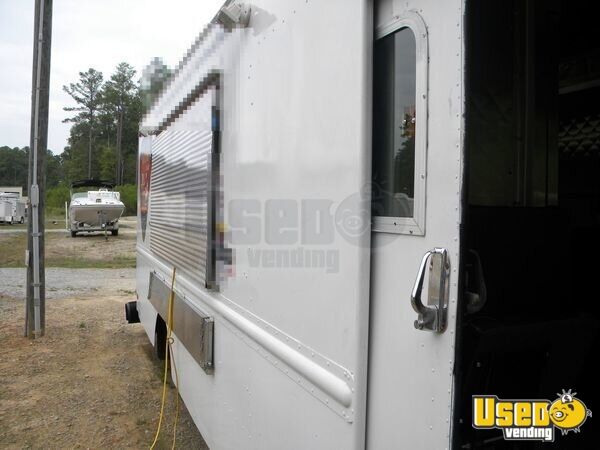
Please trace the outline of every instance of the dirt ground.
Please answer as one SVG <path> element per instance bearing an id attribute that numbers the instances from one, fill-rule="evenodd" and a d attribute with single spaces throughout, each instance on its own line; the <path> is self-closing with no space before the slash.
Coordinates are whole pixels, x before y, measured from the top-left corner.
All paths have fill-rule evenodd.
<path id="1" fill-rule="evenodd" d="M 71 238 L 70 235 L 54 233 L 47 236 L 47 244 L 46 257 L 49 262 L 49 266 L 70 267 L 76 266 L 81 267 L 135 267 L 135 250 L 136 238 L 135 234 L 128 234 L 122 233 L 118 236 L 110 236 L 106 237 L 101 234 L 93 234 L 79 235 L 75 238 Z M 76 263 L 69 263 L 75 259 Z"/>
<path id="2" fill-rule="evenodd" d="M 123 304 L 131 298 L 123 296 L 110 296 L 102 298 L 79 297 L 51 300 L 47 306 L 47 335 L 33 341 L 22 337 L 23 315 L 22 301 L 0 296 L 0 447 L 13 449 L 70 448 L 149 448 L 155 433 L 160 405 L 163 366 L 153 355 L 153 350 L 140 324 L 129 325 L 124 321 Z M 181 409 L 177 432 L 177 448 L 207 448 L 184 407 L 180 401 Z M 171 448 L 175 390 L 170 383 L 168 394 L 167 420 L 157 448 Z"/>
<path id="3" fill-rule="evenodd" d="M 124 317 L 124 303 L 135 299 L 134 271 L 130 269 L 48 269 L 48 281 L 55 282 L 65 280 L 63 288 L 50 289 L 46 307 L 46 336 L 33 340 L 23 337 L 24 308 L 19 279 L 24 277 L 24 269 L 0 269 L 0 449 L 55 449 L 78 448 L 102 449 L 149 448 L 153 440 L 160 408 L 163 366 L 155 357 L 141 324 L 127 324 Z M 56 250 L 55 259 L 64 258 L 73 261 L 82 261 L 81 252 L 97 249 L 94 258 L 111 258 L 107 245 L 113 245 L 122 254 L 133 254 L 136 235 L 123 233 L 116 238 L 70 238 L 56 233 L 57 241 L 65 245 L 49 249 L 49 255 Z M 181 401 L 181 407 L 177 433 L 177 449 L 203 449 L 207 448 Z M 171 448 L 176 390 L 169 381 L 167 414 L 158 448 Z M 87 256 L 85 267 L 94 267 L 92 258 Z M 108 281 L 98 290 L 99 279 Z M 103 259 L 96 259 L 97 266 L 103 267 Z M 75 276 L 78 283 L 66 283 Z M 54 234 L 47 233 L 52 243 Z"/>

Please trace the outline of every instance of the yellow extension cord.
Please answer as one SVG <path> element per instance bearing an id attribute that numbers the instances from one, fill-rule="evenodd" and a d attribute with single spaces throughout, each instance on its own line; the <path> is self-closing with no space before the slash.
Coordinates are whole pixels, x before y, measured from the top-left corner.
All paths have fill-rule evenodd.
<path id="1" fill-rule="evenodd" d="M 166 392 L 169 357 L 169 353 L 173 356 L 172 345 L 174 341 L 172 337 L 173 319 L 174 288 L 176 269 L 174 266 L 172 274 L 171 286 L 168 303 L 167 324 L 167 334 L 165 350 L 165 360 L 163 382 L 163 387 L 161 405 L 159 420 L 156 433 L 152 444 L 150 450 L 154 449 L 159 437 L 164 413 L 164 408 L 166 397 Z M 178 393 L 179 381 L 178 374 L 174 356 L 172 362 L 176 380 L 176 409 L 173 432 L 172 450 L 175 449 L 176 438 L 176 434 L 179 412 L 179 391 Z"/>

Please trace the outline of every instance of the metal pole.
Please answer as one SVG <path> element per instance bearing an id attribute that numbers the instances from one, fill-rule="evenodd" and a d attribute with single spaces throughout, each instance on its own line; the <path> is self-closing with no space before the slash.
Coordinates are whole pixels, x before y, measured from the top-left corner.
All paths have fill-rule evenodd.
<path id="1" fill-rule="evenodd" d="M 29 197 L 30 201 L 28 227 L 26 326 L 26 335 L 30 337 L 43 336 L 45 328 L 45 298 L 44 241 L 44 179 L 45 157 L 47 145 L 51 36 L 52 0 L 36 0 L 33 63 L 32 90 L 32 110 L 29 164 Z"/>
<path id="2" fill-rule="evenodd" d="M 92 179 L 91 172 L 92 150 L 92 123 L 93 121 L 91 116 L 90 118 L 89 128 L 88 135 L 88 179 Z"/>

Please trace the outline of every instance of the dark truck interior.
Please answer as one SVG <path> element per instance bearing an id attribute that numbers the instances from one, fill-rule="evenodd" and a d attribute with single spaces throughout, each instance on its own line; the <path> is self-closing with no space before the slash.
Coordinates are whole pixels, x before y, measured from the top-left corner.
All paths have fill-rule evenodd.
<path id="1" fill-rule="evenodd" d="M 576 435 L 573 431 L 563 436 L 557 429 L 555 443 L 505 441 L 500 430 L 477 430 L 472 427 L 471 395 L 490 394 L 506 399 L 555 399 L 562 390 L 572 389 L 591 411 L 600 415 L 598 394 L 599 374 L 594 368 L 600 349 L 600 13 L 596 2 L 579 0 L 468 0 L 466 16 L 466 151 L 461 290 L 457 351 L 453 445 L 456 449 L 600 448 L 600 428 L 591 417 Z"/>

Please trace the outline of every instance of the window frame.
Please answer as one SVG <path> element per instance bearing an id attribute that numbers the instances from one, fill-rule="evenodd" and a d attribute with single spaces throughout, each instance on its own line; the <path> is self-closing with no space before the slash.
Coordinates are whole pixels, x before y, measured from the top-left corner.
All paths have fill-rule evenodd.
<path id="1" fill-rule="evenodd" d="M 379 40 L 405 28 L 410 29 L 414 36 L 416 45 L 415 110 L 416 125 L 414 171 L 414 194 L 413 217 L 372 216 L 372 231 L 390 233 L 425 236 L 426 198 L 427 164 L 428 130 L 428 105 L 429 93 L 428 72 L 429 68 L 428 35 L 426 26 L 420 15 L 413 11 L 409 11 L 386 24 L 376 28 L 374 44 Z"/>

